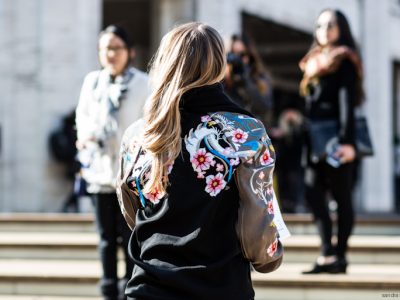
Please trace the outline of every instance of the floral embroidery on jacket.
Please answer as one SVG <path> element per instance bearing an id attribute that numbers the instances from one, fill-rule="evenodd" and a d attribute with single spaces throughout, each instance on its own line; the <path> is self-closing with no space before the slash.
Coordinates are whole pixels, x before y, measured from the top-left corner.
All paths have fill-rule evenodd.
<path id="1" fill-rule="evenodd" d="M 260 160 L 261 165 L 265 166 L 273 163 L 274 161 L 271 157 L 269 149 L 267 148 L 261 157 Z"/>
<path id="2" fill-rule="evenodd" d="M 260 145 L 258 141 L 262 135 L 259 123 L 256 119 L 240 114 L 224 112 L 201 116 L 201 123 L 195 128 L 191 129 L 185 137 L 186 150 L 190 153 L 190 161 L 194 170 L 197 174 L 197 178 L 206 181 L 204 190 L 211 196 L 217 196 L 223 189 L 228 188 L 228 184 L 232 177 L 236 169 L 240 165 L 241 159 L 254 156 L 259 149 Z M 268 165 L 273 163 L 274 161 L 270 154 L 269 150 L 266 150 L 263 156 L 259 158 L 262 165 Z"/>
<path id="3" fill-rule="evenodd" d="M 278 245 L 278 239 L 274 239 L 276 240 L 268 247 L 267 252 L 270 257 L 272 257 L 275 253 L 277 251 Z"/>
<path id="4" fill-rule="evenodd" d="M 225 181 L 222 173 L 218 173 L 217 175 L 210 175 L 206 177 L 206 181 L 207 185 L 205 189 L 205 191 L 209 193 L 212 196 L 216 196 L 221 190 L 225 188 L 226 184 L 226 181 Z"/>
<path id="5" fill-rule="evenodd" d="M 239 143 L 244 143 L 246 140 L 248 136 L 248 133 L 246 132 L 244 132 L 240 129 L 236 129 L 231 133 L 232 139 L 234 142 Z"/>
<path id="6" fill-rule="evenodd" d="M 149 193 L 143 193 L 142 190 L 150 177 L 150 166 L 151 158 L 145 151 L 141 150 L 137 153 L 137 158 L 136 162 L 131 174 L 127 179 L 128 185 L 135 195 L 139 196 L 140 201 L 142 206 L 145 207 L 148 202 L 154 205 L 158 204 L 165 196 L 165 194 L 158 191 L 154 191 Z M 168 175 L 172 172 L 174 163 L 174 161 L 167 166 L 167 173 Z"/>
<path id="7" fill-rule="evenodd" d="M 200 148 L 194 155 L 192 159 L 191 160 L 192 165 L 195 171 L 200 172 L 204 170 L 208 170 L 210 167 L 215 165 L 215 160 L 213 159 L 213 155 L 209 153 L 207 153 L 205 148 Z"/>
<path id="8" fill-rule="evenodd" d="M 148 193 L 144 193 L 144 197 L 150 201 L 154 204 L 158 204 L 160 201 L 164 196 L 164 194 L 159 192 L 157 189 L 155 192 Z"/>

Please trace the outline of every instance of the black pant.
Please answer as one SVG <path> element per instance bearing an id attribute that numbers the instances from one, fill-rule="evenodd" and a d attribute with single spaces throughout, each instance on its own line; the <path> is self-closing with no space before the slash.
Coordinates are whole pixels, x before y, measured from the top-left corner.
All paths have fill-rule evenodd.
<path id="1" fill-rule="evenodd" d="M 323 256 L 336 255 L 340 258 L 345 258 L 347 248 L 348 240 L 351 234 L 354 222 L 354 214 L 352 200 L 352 193 L 354 180 L 353 163 L 344 164 L 338 168 L 334 168 L 323 162 L 316 164 L 310 164 L 306 171 L 306 198 L 308 202 L 315 219 L 322 242 L 322 246 L 321 251 Z M 332 244 L 332 221 L 329 212 L 327 200 L 327 192 L 330 191 L 334 199 L 337 203 L 337 222 L 338 226 L 337 243 L 334 247 Z"/>
<path id="2" fill-rule="evenodd" d="M 103 276 L 100 284 L 102 294 L 108 298 L 105 299 L 117 299 L 119 293 L 118 288 L 117 263 L 117 246 L 121 245 L 124 251 L 125 261 L 126 267 L 123 288 L 124 290 L 128 279 L 130 279 L 132 274 L 133 264 L 128 255 L 128 245 L 131 234 L 131 230 L 126 223 L 123 217 L 119 206 L 117 197 L 115 193 L 111 193 L 109 194 L 93 194 L 92 197 L 94 203 L 97 229 L 100 236 L 99 250 L 103 271 Z"/>

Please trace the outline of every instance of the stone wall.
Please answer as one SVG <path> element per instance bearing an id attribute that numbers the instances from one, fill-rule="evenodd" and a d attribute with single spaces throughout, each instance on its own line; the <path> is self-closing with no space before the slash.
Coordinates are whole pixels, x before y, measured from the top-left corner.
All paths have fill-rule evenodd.
<path id="1" fill-rule="evenodd" d="M 21 212 L 28 211 L 56 211 L 72 187 L 64 178 L 64 171 L 62 166 L 52 160 L 47 147 L 47 141 L 50 131 L 55 128 L 61 117 L 75 107 L 77 103 L 81 84 L 85 74 L 97 66 L 96 42 L 101 20 L 101 0 L 71 0 L 67 1 L 53 0 L 3 0 L 0 9 L 0 27 L 3 31 L 0 37 L 0 50 L 2 54 L 0 60 L 0 88 L 3 92 L 0 101 L 1 106 L 0 119 L 2 134 L 2 151 L 0 155 L 0 210 Z"/>

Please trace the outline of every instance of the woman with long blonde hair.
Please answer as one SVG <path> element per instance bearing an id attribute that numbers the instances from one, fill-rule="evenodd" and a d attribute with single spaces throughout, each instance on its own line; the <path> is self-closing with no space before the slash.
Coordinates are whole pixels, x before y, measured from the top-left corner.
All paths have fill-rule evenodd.
<path id="1" fill-rule="evenodd" d="M 224 46 L 221 37 L 214 28 L 201 23 L 189 23 L 174 28 L 164 37 L 152 63 L 150 74 L 153 91 L 145 106 L 144 118 L 130 126 L 125 133 L 121 147 L 121 158 L 117 189 L 121 209 L 127 222 L 133 231 L 130 245 L 131 257 L 135 265 L 132 277 L 127 286 L 126 292 L 130 299 L 254 299 L 250 275 L 250 262 L 260 272 L 271 272 L 279 266 L 282 258 L 282 249 L 276 228 L 273 224 L 273 194 L 271 178 L 275 155 L 262 123 L 232 103 L 224 93 L 220 82 L 223 78 L 226 66 Z M 260 208 L 250 220 L 244 208 L 246 201 L 252 197 L 258 202 Z"/>

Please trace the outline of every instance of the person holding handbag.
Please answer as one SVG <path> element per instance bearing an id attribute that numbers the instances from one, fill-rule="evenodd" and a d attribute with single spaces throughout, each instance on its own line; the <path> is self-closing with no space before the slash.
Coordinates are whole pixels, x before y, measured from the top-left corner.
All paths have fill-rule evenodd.
<path id="1" fill-rule="evenodd" d="M 312 269 L 304 272 L 304 274 L 327 273 L 345 273 L 348 263 L 346 259 L 349 238 L 351 234 L 354 222 L 354 215 L 352 199 L 352 193 L 354 181 L 354 171 L 357 152 L 355 114 L 355 108 L 363 101 L 362 82 L 362 66 L 348 22 L 343 14 L 339 10 L 326 9 L 319 15 L 316 25 L 314 42 L 306 56 L 300 61 L 300 67 L 304 74 L 300 86 L 300 91 L 306 101 L 306 112 L 311 129 L 326 120 L 335 120 L 338 125 L 335 140 L 325 147 L 325 156 L 310 155 L 316 151 L 312 147 L 319 138 L 312 135 L 312 130 L 310 130 L 308 149 L 308 165 L 305 176 L 306 186 L 306 197 L 316 222 L 322 243 L 320 256 Z M 332 245 L 332 222 L 327 203 L 327 194 L 328 190 L 337 204 L 337 218 L 338 230 L 336 243 Z"/>
<path id="2" fill-rule="evenodd" d="M 117 192 L 123 214 L 133 231 L 130 246 L 130 254 L 134 264 L 133 275 L 126 288 L 127 299 L 255 299 L 250 274 L 250 262 L 259 272 L 271 272 L 281 265 L 283 251 L 275 221 L 279 207 L 275 204 L 272 177 L 275 160 L 274 150 L 262 123 L 232 102 L 224 92 L 221 82 L 227 66 L 222 38 L 215 29 L 202 23 L 194 22 L 178 26 L 165 35 L 153 60 L 150 75 L 153 91 L 145 107 L 144 118 L 131 125 L 125 133 L 121 145 Z"/>
<path id="3" fill-rule="evenodd" d="M 102 69 L 88 74 L 84 80 L 76 113 L 78 159 L 82 165 L 81 174 L 87 185 L 87 191 L 92 197 L 94 204 L 97 228 L 100 236 L 99 250 L 103 271 L 103 275 L 100 283 L 102 295 L 109 300 L 119 299 L 117 268 L 117 247 L 120 243 L 125 253 L 126 270 L 125 275 L 125 283 L 131 275 L 133 264 L 128 257 L 127 250 L 131 231 L 125 222 L 118 204 L 115 188 L 115 180 L 118 168 L 118 160 L 119 146 L 123 132 L 131 123 L 141 117 L 144 103 L 149 94 L 148 83 L 148 76 L 130 65 L 134 56 L 133 45 L 126 31 L 119 26 L 109 25 L 100 35 L 98 43 L 99 57 Z"/>

